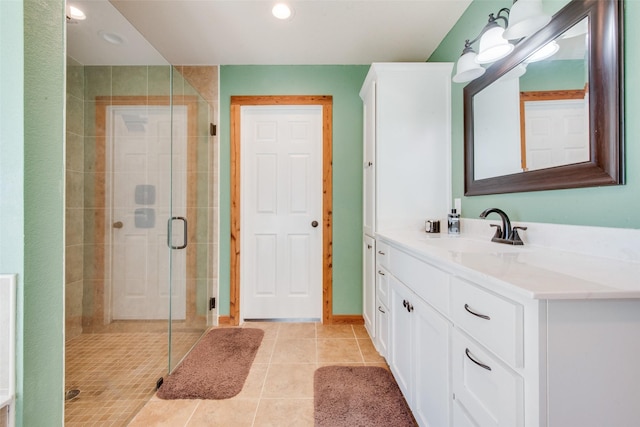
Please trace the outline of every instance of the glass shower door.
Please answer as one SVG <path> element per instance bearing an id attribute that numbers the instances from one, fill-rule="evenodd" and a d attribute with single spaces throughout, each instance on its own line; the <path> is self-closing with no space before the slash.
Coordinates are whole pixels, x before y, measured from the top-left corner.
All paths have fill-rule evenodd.
<path id="1" fill-rule="evenodd" d="M 181 72 L 182 67 L 172 67 L 172 121 L 171 212 L 168 227 L 170 231 L 170 288 L 169 371 L 173 370 L 200 337 L 206 328 L 209 297 L 211 292 L 212 238 L 212 225 L 211 210 L 213 194 L 210 186 L 212 148 L 209 138 L 209 104 L 200 93 Z"/>
<path id="2" fill-rule="evenodd" d="M 207 323 L 208 297 L 212 289 L 215 260 L 212 249 L 213 215 L 211 148 L 208 138 L 209 105 L 176 67 L 172 67 L 132 26 L 128 30 L 130 43 L 109 49 L 98 33 L 100 23 L 115 20 L 127 26 L 126 20 L 109 1 L 74 1 L 91 19 L 67 22 L 67 47 L 65 269 L 65 384 L 66 390 L 65 423 L 92 422 L 108 415 L 111 422 L 124 424 L 153 394 L 156 381 L 170 372 L 204 332 Z M 203 72 L 212 82 L 211 71 L 191 67 L 190 73 Z M 187 244 L 184 249 L 170 249 L 168 243 L 175 247 Z M 85 419 L 88 412 L 94 417 L 91 421 Z M 188 236 L 184 242 L 186 224 Z"/>

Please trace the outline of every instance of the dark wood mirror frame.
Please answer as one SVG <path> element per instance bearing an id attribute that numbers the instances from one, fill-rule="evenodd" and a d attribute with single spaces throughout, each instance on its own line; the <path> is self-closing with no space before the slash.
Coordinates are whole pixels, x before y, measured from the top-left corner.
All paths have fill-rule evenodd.
<path id="1" fill-rule="evenodd" d="M 465 196 L 561 189 L 624 184 L 623 69 L 623 0 L 573 0 L 557 13 L 547 26 L 518 44 L 510 56 L 491 65 L 483 76 L 469 83 L 464 89 L 464 116 Z M 586 162 L 477 180 L 474 179 L 474 122 L 473 97 L 511 69 L 522 62 L 539 47 L 556 38 L 585 17 L 589 17 L 589 116 L 590 160 Z"/>

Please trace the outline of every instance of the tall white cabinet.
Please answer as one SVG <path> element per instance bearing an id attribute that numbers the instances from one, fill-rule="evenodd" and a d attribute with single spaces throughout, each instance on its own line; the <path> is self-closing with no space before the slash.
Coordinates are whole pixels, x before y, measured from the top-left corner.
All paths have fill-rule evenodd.
<path id="1" fill-rule="evenodd" d="M 425 219 L 439 219 L 446 224 L 446 217 L 451 205 L 451 75 L 453 63 L 373 63 L 368 73 L 360 93 L 363 103 L 364 138 L 363 155 L 363 258 L 363 315 L 366 327 L 378 350 L 386 357 L 385 333 L 390 312 L 387 301 L 376 292 L 376 278 L 384 280 L 384 266 L 377 260 L 384 251 L 376 246 L 375 235 L 377 231 L 399 227 L 423 228 Z"/>

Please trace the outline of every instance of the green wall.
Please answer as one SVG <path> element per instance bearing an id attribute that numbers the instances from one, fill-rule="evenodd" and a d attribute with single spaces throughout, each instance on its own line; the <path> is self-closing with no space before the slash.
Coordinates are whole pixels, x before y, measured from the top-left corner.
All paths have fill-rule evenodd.
<path id="1" fill-rule="evenodd" d="M 0 1 L 0 49 L 2 56 L 0 63 L 0 180 L 1 184 L 0 211 L 0 272 L 18 274 L 16 416 L 17 426 L 57 426 L 63 423 L 63 198 L 64 82 L 64 2 L 59 0 Z"/>
<path id="2" fill-rule="evenodd" d="M 633 143 L 640 135 L 640 122 L 634 118 L 640 110 L 640 79 L 626 78 L 625 85 L 626 112 L 625 129 L 626 185 L 620 186 L 493 195 L 464 197 L 463 164 L 463 84 L 452 84 L 452 144 L 453 198 L 462 198 L 462 217 L 477 218 L 480 212 L 489 207 L 503 208 L 513 220 L 519 221 L 628 228 L 640 228 L 640 145 Z M 456 61 L 460 55 L 466 38 L 475 37 L 486 21 L 485 17 L 490 13 L 511 5 L 510 1 L 475 0 L 428 60 L 433 62 Z M 630 76 L 640 65 L 640 51 L 636 48 L 640 42 L 640 28 L 631 24 L 640 19 L 640 1 L 625 1 L 625 75 Z M 557 10 L 560 3 L 545 1 L 545 9 L 549 11 Z"/>
<path id="3" fill-rule="evenodd" d="M 18 273 L 17 318 L 17 352 L 16 361 L 18 374 L 16 380 L 18 414 L 21 410 L 23 401 L 24 389 L 22 373 L 26 367 L 23 360 L 24 348 L 23 332 L 25 328 L 23 319 L 24 315 L 24 253 L 25 239 L 23 234 L 24 226 L 24 149 L 22 141 L 24 140 L 24 79 L 23 75 L 24 57 L 24 45 L 23 41 L 24 25 L 23 0 L 0 1 L 0 157 L 0 273 Z"/>
<path id="4" fill-rule="evenodd" d="M 362 274 L 362 103 L 358 94 L 370 66 L 338 66 L 221 66 L 220 71 L 220 207 L 220 315 L 226 315 L 229 311 L 229 273 L 230 199 L 229 104 L 231 95 L 333 95 L 333 314 L 360 314 L 362 310 L 361 294 Z"/>

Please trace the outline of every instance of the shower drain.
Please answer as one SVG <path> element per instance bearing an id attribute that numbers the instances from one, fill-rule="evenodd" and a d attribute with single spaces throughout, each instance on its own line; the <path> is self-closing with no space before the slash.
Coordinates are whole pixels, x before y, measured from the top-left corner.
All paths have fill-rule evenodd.
<path id="1" fill-rule="evenodd" d="M 69 400 L 73 399 L 79 395 L 80 394 L 80 390 L 78 389 L 70 389 L 72 390 L 68 390 L 65 395 L 65 400 Z"/>

